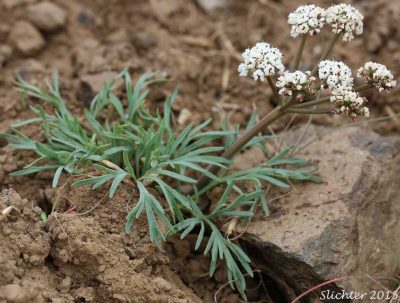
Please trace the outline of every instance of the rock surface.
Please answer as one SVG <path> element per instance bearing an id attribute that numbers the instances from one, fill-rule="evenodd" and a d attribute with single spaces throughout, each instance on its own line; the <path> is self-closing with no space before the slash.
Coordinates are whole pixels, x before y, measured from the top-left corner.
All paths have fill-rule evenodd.
<path id="1" fill-rule="evenodd" d="M 44 1 L 36 4 L 31 5 L 27 7 L 25 12 L 27 19 L 35 25 L 38 29 L 49 32 L 55 31 L 61 28 L 66 24 L 67 18 L 67 12 L 63 8 L 56 4 L 48 1 Z"/>
<path id="2" fill-rule="evenodd" d="M 29 56 L 33 55 L 37 53 L 44 48 L 45 42 L 41 34 L 31 23 L 24 21 L 18 21 L 14 26 L 10 33 L 10 39 L 9 37 L 11 43 L 21 54 L 25 56 Z"/>
<path id="3" fill-rule="evenodd" d="M 287 300 L 291 300 L 306 290 L 324 281 L 334 278 L 346 276 L 361 276 L 365 279 L 349 279 L 339 285 L 330 285 L 331 290 L 339 290 L 341 286 L 347 290 L 364 291 L 378 288 L 366 276 L 391 278 L 395 276 L 396 262 L 393 255 L 387 251 L 386 246 L 395 252 L 400 252 L 400 242 L 397 236 L 400 226 L 400 186 L 400 139 L 384 138 L 372 132 L 356 128 L 349 128 L 334 132 L 311 144 L 302 154 L 319 166 L 319 174 L 325 180 L 325 184 L 299 184 L 288 194 L 270 204 L 271 214 L 269 218 L 252 222 L 244 237 L 249 252 L 252 256 L 256 266 L 273 279 Z M 289 142 L 295 142 L 299 132 L 295 132 L 288 135 Z M 313 127 L 310 136 L 320 133 L 325 129 Z"/>

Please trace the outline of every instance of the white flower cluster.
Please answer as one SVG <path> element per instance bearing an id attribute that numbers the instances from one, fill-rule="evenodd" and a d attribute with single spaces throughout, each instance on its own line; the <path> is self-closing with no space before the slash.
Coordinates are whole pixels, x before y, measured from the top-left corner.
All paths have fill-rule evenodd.
<path id="1" fill-rule="evenodd" d="M 358 35 L 362 34 L 363 30 L 363 15 L 356 9 L 352 5 L 341 3 L 343 4 L 334 5 L 330 7 L 326 10 L 326 22 L 332 26 L 332 31 L 335 33 L 343 33 L 343 41 L 350 41 L 354 39 L 354 33 Z"/>
<path id="2" fill-rule="evenodd" d="M 284 96 L 292 96 L 295 92 L 297 95 L 297 100 L 301 102 L 303 101 L 306 94 L 314 94 L 315 92 L 313 88 L 313 84 L 315 83 L 316 78 L 312 76 L 311 72 L 304 73 L 300 71 L 291 72 L 285 71 L 283 75 L 279 77 L 276 83 L 276 87 L 280 88 L 279 93 Z"/>
<path id="3" fill-rule="evenodd" d="M 329 88 L 333 90 L 337 87 L 352 87 L 353 83 L 353 79 L 352 74 L 350 69 L 347 65 L 339 61 L 325 60 L 320 62 L 318 66 L 319 67 L 318 74 L 319 72 L 319 77 L 322 83 L 323 88 Z"/>
<path id="4" fill-rule="evenodd" d="M 264 81 L 266 76 L 271 76 L 277 73 L 282 74 L 285 68 L 282 62 L 282 54 L 279 49 L 271 47 L 270 44 L 264 42 L 260 42 L 250 49 L 246 49 L 242 56 L 244 62 L 239 65 L 238 70 L 240 76 L 247 76 L 251 72 L 254 80 L 258 80 Z"/>
<path id="5" fill-rule="evenodd" d="M 313 35 L 320 32 L 321 29 L 325 23 L 325 11 L 324 9 L 314 5 L 306 5 L 298 7 L 294 12 L 289 14 L 288 19 L 288 24 L 292 25 L 291 30 L 291 36 L 296 37 L 300 34 L 308 34 Z"/>
<path id="6" fill-rule="evenodd" d="M 355 91 L 351 88 L 347 87 L 338 87 L 332 91 L 332 96 L 330 101 L 336 105 L 336 109 L 333 110 L 333 113 L 337 114 L 344 113 L 346 114 L 355 121 L 358 115 L 362 115 L 369 118 L 369 108 L 365 106 L 368 102 L 366 98 L 362 97 Z"/>
<path id="7" fill-rule="evenodd" d="M 319 63 L 319 77 L 322 83 L 322 88 L 328 88 L 331 90 L 332 94 L 330 101 L 335 104 L 336 108 L 332 112 L 336 114 L 345 113 L 354 120 L 356 119 L 358 115 L 369 116 L 369 109 L 365 106 L 367 103 L 367 99 L 359 95 L 353 88 L 353 77 L 350 68 L 342 62 L 326 60 Z"/>
<path id="8" fill-rule="evenodd" d="M 381 92 L 385 90 L 389 91 L 396 86 L 396 82 L 392 73 L 388 70 L 386 66 L 381 64 L 369 61 L 362 67 L 357 71 L 357 76 L 363 78 L 367 82 L 375 87 Z"/>

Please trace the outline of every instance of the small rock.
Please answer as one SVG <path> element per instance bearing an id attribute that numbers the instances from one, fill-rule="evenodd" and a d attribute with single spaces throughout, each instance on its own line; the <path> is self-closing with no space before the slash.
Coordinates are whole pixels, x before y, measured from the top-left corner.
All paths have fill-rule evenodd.
<path id="1" fill-rule="evenodd" d="M 12 232 L 12 230 L 6 226 L 3 228 L 3 234 L 6 236 L 10 235 Z"/>
<path id="2" fill-rule="evenodd" d="M 191 111 L 186 108 L 183 108 L 180 113 L 177 120 L 178 124 L 183 125 L 192 117 L 192 115 Z"/>
<path id="3" fill-rule="evenodd" d="M 100 267 L 99 265 L 98 271 L 101 273 L 105 271 L 106 267 L 105 265 L 101 265 Z"/>
<path id="4" fill-rule="evenodd" d="M 128 302 L 130 301 L 126 298 L 127 297 L 121 294 L 113 294 L 112 298 L 118 301 L 116 302 Z"/>
<path id="5" fill-rule="evenodd" d="M 68 235 L 64 232 L 62 232 L 58 235 L 58 239 L 60 240 L 64 240 L 68 239 Z"/>
<path id="6" fill-rule="evenodd" d="M 8 45 L 0 45 L 0 66 L 4 66 L 4 64 L 8 62 L 11 57 L 12 53 L 12 48 Z"/>
<path id="7" fill-rule="evenodd" d="M 94 23 L 94 19 L 91 13 L 89 12 L 82 11 L 78 14 L 77 21 L 78 21 L 80 25 L 85 26 L 92 26 Z"/>
<path id="8" fill-rule="evenodd" d="M 74 296 L 79 299 L 83 299 L 84 301 L 82 302 L 93 302 L 95 297 L 94 293 L 94 289 L 91 287 L 81 287 L 73 291 Z M 75 300 L 78 301 L 82 301 L 80 300 Z"/>
<path id="9" fill-rule="evenodd" d="M 54 188 L 46 188 L 44 191 L 44 195 L 46 199 L 49 203 L 52 203 L 53 198 L 56 196 L 57 190 Z"/>
<path id="10" fill-rule="evenodd" d="M 40 256 L 36 255 L 32 255 L 29 259 L 29 263 L 35 266 L 37 266 L 41 264 L 42 258 Z"/>
<path id="11" fill-rule="evenodd" d="M 45 69 L 45 68 L 42 64 L 42 63 L 34 59 L 26 59 L 19 64 L 16 71 L 18 75 L 22 77 L 25 81 L 32 82 L 32 80 L 37 80 L 39 74 L 40 74 L 44 73 Z"/>
<path id="12" fill-rule="evenodd" d="M 3 0 L 1 1 L 4 7 L 8 9 L 11 9 L 15 7 L 24 5 L 36 2 L 36 0 Z"/>
<path id="13" fill-rule="evenodd" d="M 0 42 L 4 42 L 7 38 L 10 31 L 10 26 L 7 24 L 4 23 L 0 24 Z"/>
<path id="14" fill-rule="evenodd" d="M 32 22 L 35 26 L 41 30 L 48 32 L 52 32 L 62 28 L 65 26 L 67 19 L 67 12 L 63 8 L 56 4 L 48 1 L 44 1 L 39 3 L 28 6 L 25 12 L 27 19 Z"/>
<path id="15" fill-rule="evenodd" d="M 13 28 L 10 33 L 10 42 L 21 54 L 25 56 L 29 56 L 33 55 L 37 53 L 44 48 L 45 42 L 41 34 L 31 23 L 24 21 L 18 21 Z"/>
<path id="16" fill-rule="evenodd" d="M 94 38 L 90 37 L 84 40 L 83 39 L 81 46 L 82 46 L 86 49 L 91 50 L 93 50 L 99 47 L 101 43 L 100 42 L 100 41 Z"/>
<path id="17" fill-rule="evenodd" d="M 70 291 L 72 285 L 72 281 L 71 277 L 67 276 L 66 275 L 66 279 L 65 277 L 61 282 L 61 286 L 60 284 L 62 290 L 66 292 Z"/>
<path id="18" fill-rule="evenodd" d="M 158 43 L 157 37 L 153 34 L 149 32 L 136 32 L 133 36 L 131 41 L 135 48 L 147 50 L 157 45 Z"/>
<path id="19" fill-rule="evenodd" d="M 20 285 L 16 284 L 9 284 L 1 288 L 0 295 L 1 293 L 0 297 L 2 297 L 8 301 L 9 302 L 22 302 L 23 299 L 24 301 L 25 296 L 25 292 L 23 288 Z"/>
<path id="20" fill-rule="evenodd" d="M 103 87 L 105 83 L 110 82 L 117 77 L 117 73 L 113 72 L 101 72 L 103 73 L 85 75 L 80 78 L 80 82 L 79 87 L 77 94 L 78 99 L 88 104 L 90 103 L 94 96 L 100 92 Z"/>
<path id="21" fill-rule="evenodd" d="M 109 42 L 113 42 L 128 41 L 130 36 L 128 32 L 124 29 L 120 29 L 114 32 L 113 32 L 107 36 L 106 41 Z"/>
<path id="22" fill-rule="evenodd" d="M 198 5 L 199 5 L 204 11 L 209 12 L 224 8 L 227 6 L 227 1 L 225 0 L 197 0 Z"/>

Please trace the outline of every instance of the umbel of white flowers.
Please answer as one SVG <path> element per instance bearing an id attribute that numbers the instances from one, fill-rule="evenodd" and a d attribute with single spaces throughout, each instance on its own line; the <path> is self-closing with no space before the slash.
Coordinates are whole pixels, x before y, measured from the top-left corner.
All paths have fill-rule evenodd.
<path id="1" fill-rule="evenodd" d="M 386 66 L 378 63 L 372 62 L 367 62 L 364 66 L 359 69 L 357 73 L 357 76 L 364 79 L 368 83 L 375 87 L 381 92 L 385 90 L 389 91 L 396 86 L 396 82 L 392 73 L 388 70 Z"/>
<path id="2" fill-rule="evenodd" d="M 324 9 L 321 8 L 314 5 L 305 5 L 299 7 L 293 12 L 289 14 L 288 19 L 288 24 L 292 25 L 291 32 L 291 37 L 296 37 L 301 34 L 308 34 L 313 35 L 320 32 L 321 28 L 324 26 L 326 13 Z"/>
<path id="3" fill-rule="evenodd" d="M 270 46 L 270 44 L 264 42 L 260 42 L 250 49 L 246 49 L 242 56 L 244 62 L 239 65 L 238 69 L 240 76 L 247 76 L 251 71 L 254 80 L 258 80 L 264 81 L 266 77 L 271 76 L 277 73 L 282 74 L 285 68 L 281 60 L 282 58 L 282 53 L 278 48 L 274 48 Z"/>
<path id="4" fill-rule="evenodd" d="M 279 77 L 276 83 L 276 87 L 280 88 L 279 93 L 284 96 L 291 96 L 295 94 L 298 101 L 300 102 L 304 101 L 305 95 L 311 95 L 315 93 L 314 85 L 316 79 L 309 71 L 305 73 L 299 71 L 291 72 L 285 71 L 282 76 Z"/>
<path id="5" fill-rule="evenodd" d="M 278 93 L 283 96 L 295 96 L 297 101 L 303 102 L 306 96 L 311 96 L 324 89 L 329 89 L 332 95 L 330 100 L 335 107 L 331 110 L 333 114 L 345 113 L 354 120 L 359 115 L 369 117 L 369 110 L 366 106 L 367 102 L 366 98 L 360 96 L 358 91 L 353 87 L 354 79 L 350 68 L 344 62 L 329 60 L 323 60 L 318 65 L 317 80 L 312 72 L 296 71 L 292 72 L 286 71 L 282 61 L 282 54 L 280 50 L 265 42 L 259 42 L 254 47 L 246 49 L 242 55 L 244 61 L 238 66 L 239 76 L 246 76 L 250 75 L 256 80 L 264 81 L 268 79 L 271 85 L 271 77 L 278 75 L 276 86 L 279 90 Z M 357 9 L 347 4 L 338 4 L 325 9 L 312 5 L 299 6 L 295 11 L 289 14 L 288 22 L 291 26 L 291 33 L 292 37 L 311 35 L 318 34 L 325 24 L 329 24 L 336 35 L 343 35 L 343 41 L 350 41 L 354 38 L 354 34 L 359 35 L 363 32 L 363 16 Z M 363 79 L 369 87 L 375 87 L 381 92 L 390 90 L 397 85 L 391 72 L 383 64 L 368 62 L 358 70 L 357 76 Z"/>
<path id="6" fill-rule="evenodd" d="M 352 87 L 354 81 L 351 70 L 347 65 L 342 62 L 338 61 L 324 60 L 319 63 L 318 68 L 318 74 L 321 81 L 322 88 L 329 88 L 333 90 L 338 87 Z"/>

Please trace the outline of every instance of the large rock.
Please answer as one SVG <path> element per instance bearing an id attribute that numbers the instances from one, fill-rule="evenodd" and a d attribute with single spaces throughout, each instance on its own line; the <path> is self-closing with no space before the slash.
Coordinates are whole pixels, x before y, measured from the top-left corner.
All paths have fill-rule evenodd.
<path id="1" fill-rule="evenodd" d="M 67 12 L 63 8 L 58 5 L 48 1 L 44 1 L 39 3 L 28 6 L 25 13 L 28 20 L 32 22 L 35 26 L 41 30 L 49 32 L 55 31 L 65 26 L 67 19 Z"/>
<path id="2" fill-rule="evenodd" d="M 350 276 L 364 277 L 350 279 L 338 284 L 330 284 L 330 289 L 334 291 L 346 290 L 363 291 L 381 289 L 366 276 L 391 278 L 396 275 L 396 262 L 393 255 L 385 248 L 388 248 L 400 255 L 400 241 L 398 235 L 400 228 L 400 141 L 396 138 L 386 138 L 370 131 L 356 128 L 348 128 L 331 133 L 310 145 L 302 154 L 319 166 L 319 173 L 324 180 L 325 184 L 300 183 L 287 195 L 271 203 L 271 217 L 251 223 L 243 238 L 256 266 L 273 279 L 281 293 L 287 300 L 291 300 L 308 289 L 324 281 L 339 277 Z M 300 132 L 289 133 L 288 138 L 289 142 L 295 142 Z M 324 130 L 323 128 L 313 128 L 308 136 L 312 137 Z"/>
<path id="3" fill-rule="evenodd" d="M 11 43 L 22 55 L 26 56 L 30 56 L 35 54 L 39 52 L 45 46 L 45 42 L 41 34 L 31 23 L 24 21 L 18 21 L 14 26 L 10 33 L 10 39 L 9 37 Z"/>

